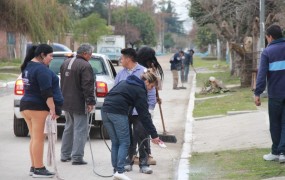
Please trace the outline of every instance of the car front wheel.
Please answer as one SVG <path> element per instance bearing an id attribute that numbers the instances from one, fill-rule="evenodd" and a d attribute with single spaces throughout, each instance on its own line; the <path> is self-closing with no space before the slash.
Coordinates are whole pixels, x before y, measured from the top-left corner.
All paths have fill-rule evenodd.
<path id="1" fill-rule="evenodd" d="M 26 123 L 24 119 L 22 118 L 17 119 L 15 115 L 14 116 L 14 132 L 15 136 L 20 137 L 26 137 L 28 135 L 29 131 Z"/>

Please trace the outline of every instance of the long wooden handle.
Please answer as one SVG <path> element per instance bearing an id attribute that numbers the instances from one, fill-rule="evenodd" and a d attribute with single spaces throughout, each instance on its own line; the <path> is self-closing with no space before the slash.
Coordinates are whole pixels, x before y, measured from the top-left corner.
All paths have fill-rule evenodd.
<path id="1" fill-rule="evenodd" d="M 164 120 L 161 106 L 161 103 L 159 103 L 159 107 L 161 119 L 163 127 L 163 133 L 166 133 Z M 160 99 L 159 96 L 158 88 L 156 86 L 156 93 L 157 99 Z"/>
<path id="2" fill-rule="evenodd" d="M 195 73 L 197 74 L 197 73 L 194 67 L 192 66 L 194 65 L 191 65 Z"/>

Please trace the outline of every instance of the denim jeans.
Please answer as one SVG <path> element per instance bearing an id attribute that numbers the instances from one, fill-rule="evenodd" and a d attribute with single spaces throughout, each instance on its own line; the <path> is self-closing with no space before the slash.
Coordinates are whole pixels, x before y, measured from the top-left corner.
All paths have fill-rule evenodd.
<path id="1" fill-rule="evenodd" d="M 277 155 L 281 153 L 285 154 L 285 98 L 269 98 L 268 103 L 269 112 L 270 126 L 270 130 L 272 142 L 272 154 L 273 154 Z"/>
<path id="2" fill-rule="evenodd" d="M 128 153 L 128 149 L 130 145 L 130 140 L 129 125 L 128 116 L 119 114 L 109 113 L 103 111 L 101 112 L 103 124 L 107 131 L 110 137 L 112 143 L 111 150 L 111 157 L 112 165 L 115 171 L 119 173 L 123 173 L 125 171 L 124 167 L 126 158 Z"/>
<path id="3" fill-rule="evenodd" d="M 67 159 L 71 157 L 72 157 L 72 160 L 76 162 L 81 161 L 83 160 L 85 143 L 86 143 L 87 139 L 88 129 L 88 124 L 87 115 L 85 114 L 78 114 L 70 112 L 65 111 L 65 115 L 66 121 L 64 130 L 62 138 L 61 155 L 61 159 Z"/>

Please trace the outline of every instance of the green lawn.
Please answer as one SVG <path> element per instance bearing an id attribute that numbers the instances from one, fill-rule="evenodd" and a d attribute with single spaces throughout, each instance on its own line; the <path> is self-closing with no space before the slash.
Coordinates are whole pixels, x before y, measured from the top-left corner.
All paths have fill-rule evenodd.
<path id="1" fill-rule="evenodd" d="M 231 89 L 231 92 L 228 92 L 223 95 L 228 95 L 223 97 L 201 100 L 196 99 L 195 101 L 195 105 L 193 113 L 193 117 L 201 117 L 206 116 L 226 114 L 228 110 L 229 111 L 233 111 L 252 110 L 256 110 L 256 105 L 255 107 L 253 96 L 253 92 L 249 89 L 251 88 L 234 88 L 236 89 Z M 208 95 L 199 95 L 199 98 L 208 97 L 210 96 Z M 210 95 L 213 96 L 215 95 Z M 263 102 L 264 104 L 264 99 Z"/>
<path id="2" fill-rule="evenodd" d="M 225 70 L 229 68 L 229 64 L 227 64 L 225 60 L 204 60 L 199 57 L 195 56 L 194 56 L 193 60 L 193 64 L 195 68 L 207 68 L 209 70 L 217 70 L 217 71 L 221 70 Z"/>
<path id="3" fill-rule="evenodd" d="M 0 59 L 0 81 L 8 82 L 9 81 L 15 81 L 21 72 L 20 71 L 21 61 L 18 59 L 9 60 L 5 59 Z"/>
<path id="4" fill-rule="evenodd" d="M 4 73 L 0 73 L 0 80 L 3 81 L 12 81 L 16 80 L 19 75 L 19 74 Z"/>
<path id="5" fill-rule="evenodd" d="M 254 180 L 258 180 L 272 177 L 285 176 L 285 165 L 278 162 L 266 161 L 263 160 L 262 156 L 270 151 L 270 149 L 251 149 L 247 150 L 234 150 L 217 152 L 203 153 L 193 153 L 190 162 L 190 173 L 189 180 L 195 180 L 214 179 L 221 180 L 225 179 L 230 180 L 242 180 L 246 179 Z"/>
<path id="6" fill-rule="evenodd" d="M 13 66 L 20 67 L 21 63 L 22 63 L 20 59 L 15 59 L 11 60 L 5 59 L 0 59 L 0 67 L 7 66 Z"/>

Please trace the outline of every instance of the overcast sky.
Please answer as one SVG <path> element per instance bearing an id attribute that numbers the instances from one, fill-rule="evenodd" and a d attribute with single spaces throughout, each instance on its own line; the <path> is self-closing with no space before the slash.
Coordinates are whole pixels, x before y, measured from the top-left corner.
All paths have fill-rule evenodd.
<path id="1" fill-rule="evenodd" d="M 189 12 L 188 8 L 189 6 L 189 2 L 190 4 L 189 0 L 172 0 L 172 1 L 174 4 L 175 9 L 177 14 L 180 19 L 181 20 L 185 20 L 184 25 L 184 27 L 186 30 L 187 31 L 191 30 L 192 26 L 192 23 L 190 17 L 188 16 Z"/>

